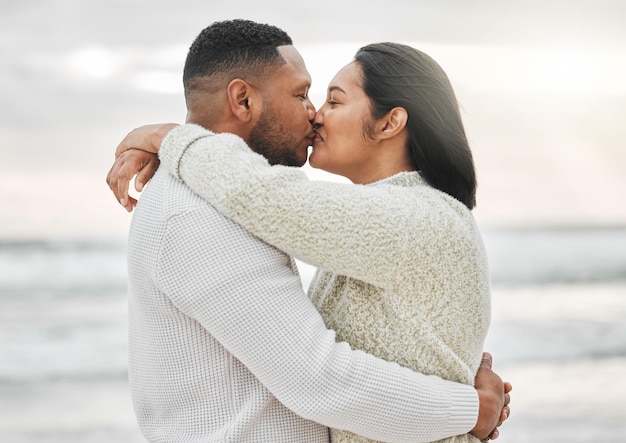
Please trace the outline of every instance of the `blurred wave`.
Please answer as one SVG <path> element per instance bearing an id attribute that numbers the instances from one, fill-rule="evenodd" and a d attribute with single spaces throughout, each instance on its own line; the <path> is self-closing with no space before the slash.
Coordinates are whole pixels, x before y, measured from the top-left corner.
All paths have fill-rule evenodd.
<path id="1" fill-rule="evenodd" d="M 68 377 L 125 377 L 127 367 L 126 247 L 123 241 L 0 241 L 0 346 L 0 381 Z M 494 327 L 501 332 L 490 338 L 492 348 L 498 349 L 499 361 L 506 361 L 626 356 L 626 323 L 620 319 L 626 316 L 626 227 L 606 228 L 567 228 L 484 229 L 484 238 L 490 259 L 494 289 L 494 304 L 501 303 L 500 310 L 509 310 L 506 323 L 499 324 L 501 318 L 493 318 Z M 308 285 L 315 269 L 303 263 L 299 263 L 304 286 Z"/>
<path id="2" fill-rule="evenodd" d="M 484 231 L 484 239 L 488 252 L 493 284 L 531 284 L 605 282 L 626 281 L 626 227 L 617 226 L 613 227 L 557 227 L 545 228 L 493 229 Z"/>
<path id="3" fill-rule="evenodd" d="M 489 258 L 493 284 L 531 284 L 626 281 L 626 227 L 616 226 L 612 227 L 552 227 L 490 228 L 482 230 Z M 24 296 L 44 295 L 53 293 L 74 294 L 98 294 L 125 290 L 126 280 L 126 245 L 123 241 L 95 240 L 32 241 L 0 241 L 0 297 L 14 296 L 18 293 Z M 303 277 L 306 282 L 309 271 L 305 271 Z"/>

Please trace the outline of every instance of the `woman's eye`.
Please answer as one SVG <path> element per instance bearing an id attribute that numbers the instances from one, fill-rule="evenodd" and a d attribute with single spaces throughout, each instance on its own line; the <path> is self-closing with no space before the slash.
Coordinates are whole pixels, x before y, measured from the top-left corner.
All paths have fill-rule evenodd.
<path id="1" fill-rule="evenodd" d="M 339 103 L 338 102 L 331 99 L 331 101 L 330 99 L 327 103 L 331 105 L 335 105 Z"/>

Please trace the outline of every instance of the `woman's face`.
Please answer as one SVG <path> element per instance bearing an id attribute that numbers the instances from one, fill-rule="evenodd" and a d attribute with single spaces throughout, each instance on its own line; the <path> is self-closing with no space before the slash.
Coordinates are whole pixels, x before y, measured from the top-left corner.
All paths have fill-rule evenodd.
<path id="1" fill-rule="evenodd" d="M 322 169 L 329 172 L 345 176 L 355 183 L 362 183 L 361 179 L 375 163 L 374 149 L 368 149 L 371 142 L 365 138 L 365 123 L 371 120 L 370 101 L 363 89 L 362 73 L 359 66 L 354 62 L 341 69 L 330 83 L 328 89 L 326 102 L 317 112 L 314 122 L 317 134 L 313 142 L 313 149 L 308 161 L 312 167 Z"/>

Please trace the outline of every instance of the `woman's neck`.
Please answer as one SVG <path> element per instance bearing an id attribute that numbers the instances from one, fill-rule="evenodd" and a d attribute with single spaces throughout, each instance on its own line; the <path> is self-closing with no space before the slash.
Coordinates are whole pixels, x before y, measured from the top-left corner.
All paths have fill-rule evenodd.
<path id="1" fill-rule="evenodd" d="M 346 177 L 356 184 L 366 184 L 373 183 L 397 174 L 401 172 L 414 171 L 415 169 L 411 162 L 406 142 L 395 139 L 384 142 L 377 145 L 369 163 L 364 167 L 359 168 L 359 170 L 353 172 L 352 177 Z"/>

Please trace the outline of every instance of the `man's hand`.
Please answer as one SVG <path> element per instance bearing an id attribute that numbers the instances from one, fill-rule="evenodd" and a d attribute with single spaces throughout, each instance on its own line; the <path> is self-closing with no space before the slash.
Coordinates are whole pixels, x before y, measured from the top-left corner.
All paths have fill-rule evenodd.
<path id="1" fill-rule="evenodd" d="M 511 383 L 504 383 L 498 375 L 492 371 L 492 356 L 488 353 L 484 353 L 481 364 L 475 379 L 475 387 L 479 396 L 479 415 L 476 425 L 470 433 L 482 440 L 494 439 L 498 438 L 499 434 L 498 428 L 510 415 L 510 392 L 512 389 Z"/>
<path id="2" fill-rule="evenodd" d="M 120 203 L 130 213 L 138 201 L 128 194 L 131 179 L 136 175 L 135 182 L 135 189 L 140 192 L 156 171 L 160 163 L 157 154 L 163 140 L 169 131 L 179 125 L 171 123 L 167 124 L 157 124 L 143 126 L 130 131 L 118 146 L 115 155 L 116 159 L 107 176 L 107 183 Z"/>

